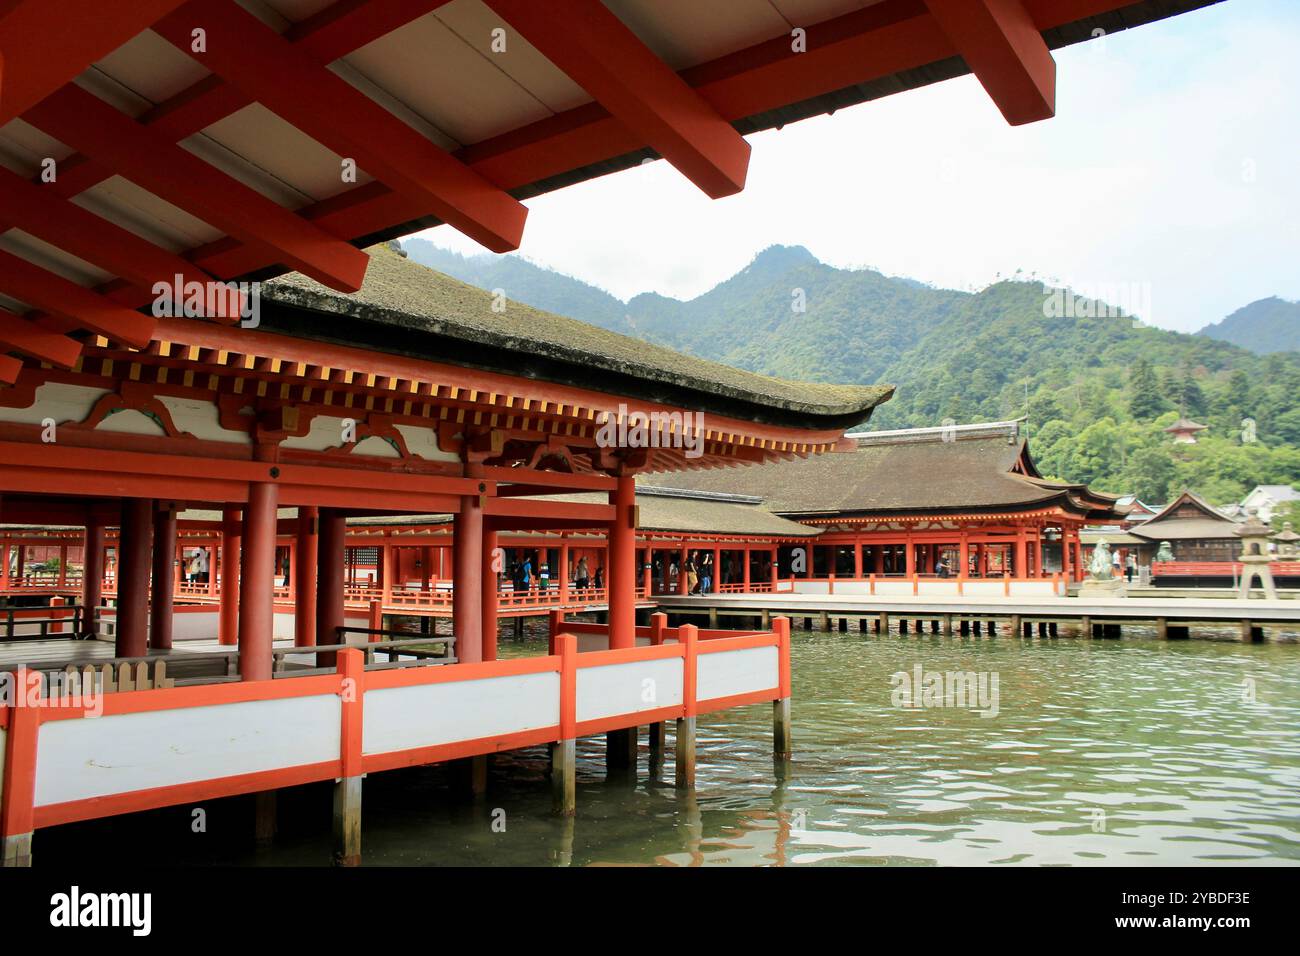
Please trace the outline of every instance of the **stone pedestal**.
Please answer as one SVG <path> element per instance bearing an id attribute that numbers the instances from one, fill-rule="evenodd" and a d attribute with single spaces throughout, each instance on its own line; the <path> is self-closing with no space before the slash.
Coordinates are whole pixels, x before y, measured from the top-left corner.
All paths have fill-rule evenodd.
<path id="1" fill-rule="evenodd" d="M 1098 579 L 1087 577 L 1080 585 L 1078 595 L 1082 598 L 1125 598 L 1127 593 L 1125 583 L 1123 578 Z"/>

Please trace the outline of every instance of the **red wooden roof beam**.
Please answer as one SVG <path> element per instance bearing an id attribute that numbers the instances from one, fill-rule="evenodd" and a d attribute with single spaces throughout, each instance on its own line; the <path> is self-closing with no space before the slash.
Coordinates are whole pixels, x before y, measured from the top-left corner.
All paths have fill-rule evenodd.
<path id="1" fill-rule="evenodd" d="M 1037 26 L 1021 0 L 925 0 L 927 6 L 943 30 L 1011 125 L 1020 125 L 1050 118 L 1054 115 L 1056 64 Z"/>
<path id="2" fill-rule="evenodd" d="M 81 74 L 88 66 L 120 47 L 167 13 L 178 7 L 183 0 L 134 0 L 129 4 L 92 0 L 26 0 L 18 3 L 0 4 L 0 56 L 5 62 L 5 84 L 0 93 L 0 127 Z"/>
<path id="3" fill-rule="evenodd" d="M 542 5 L 531 0 L 485 0 L 486 4 L 523 35 L 540 52 L 588 92 L 616 118 L 712 198 L 738 193 L 744 187 L 751 148 L 737 131 L 598 0 L 556 0 Z"/>
<path id="4" fill-rule="evenodd" d="M 81 352 L 81 345 L 74 340 L 42 328 L 31 321 L 14 314 L 4 309 L 0 309 L 0 349 L 18 352 L 63 368 L 69 368 L 74 365 Z"/>
<path id="5" fill-rule="evenodd" d="M 147 346 L 157 323 L 153 317 L 121 307 L 95 292 L 7 252 L 0 251 L 0 290 L 34 307 L 65 316 L 83 327 L 113 340 L 138 348 Z"/>
<path id="6" fill-rule="evenodd" d="M 44 187 L 0 167 L 0 207 L 9 223 L 86 261 L 97 265 L 150 292 L 155 282 L 164 282 L 171 286 L 177 275 L 183 282 L 208 283 L 212 277 L 181 257 L 157 247 L 139 236 L 52 193 Z M 222 299 L 226 319 L 240 319 L 240 297 L 234 293 Z"/>
<path id="7" fill-rule="evenodd" d="M 273 250 L 275 258 L 332 288 L 345 292 L 359 290 L 369 258 L 362 252 L 215 168 L 77 85 L 67 85 L 27 112 L 25 119 L 66 144 L 117 170 L 121 175 L 244 242 Z"/>
<path id="8" fill-rule="evenodd" d="M 348 158 L 424 209 L 499 254 L 518 248 L 528 210 L 524 206 L 301 50 L 229 0 L 193 0 L 158 23 L 154 30 L 208 68 L 344 158 Z M 206 49 L 193 52 L 191 32 L 198 27 L 207 32 Z"/>

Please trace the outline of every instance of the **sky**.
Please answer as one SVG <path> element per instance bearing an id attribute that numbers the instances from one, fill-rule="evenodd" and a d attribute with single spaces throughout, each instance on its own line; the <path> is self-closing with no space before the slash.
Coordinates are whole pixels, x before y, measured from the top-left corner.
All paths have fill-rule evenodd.
<path id="1" fill-rule="evenodd" d="M 757 252 L 773 244 L 804 245 L 823 261 L 842 268 L 869 267 L 942 287 L 974 291 L 1017 272 L 1087 293 L 1126 289 L 1140 319 L 1161 327 L 1192 332 L 1250 302 L 1272 295 L 1300 301 L 1300 0 L 1228 0 L 1215 6 L 1057 51 L 1057 111 L 1050 121 L 1009 127 L 974 77 L 967 76 L 750 136 L 752 153 L 745 191 L 712 201 L 662 160 L 532 199 L 520 255 L 628 299 L 641 291 L 691 299 L 743 268 Z M 445 226 L 419 234 L 438 245 L 469 255 L 486 250 Z"/>

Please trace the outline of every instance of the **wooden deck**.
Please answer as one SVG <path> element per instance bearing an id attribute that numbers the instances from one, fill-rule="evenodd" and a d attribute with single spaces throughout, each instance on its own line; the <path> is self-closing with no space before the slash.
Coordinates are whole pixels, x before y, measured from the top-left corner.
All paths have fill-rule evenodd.
<path id="1" fill-rule="evenodd" d="M 765 593 L 676 596 L 659 598 L 660 610 L 682 617 L 707 616 L 712 627 L 720 618 L 755 617 L 766 622 L 773 614 L 818 621 L 827 629 L 835 622 L 844 630 L 849 622 L 858 622 L 864 631 L 870 623 L 877 631 L 889 629 L 891 622 L 906 634 L 909 622 L 927 622 L 947 633 L 968 631 L 966 625 L 976 622 L 993 623 L 1017 632 L 1038 624 L 1040 633 L 1054 633 L 1059 622 L 1081 627 L 1086 634 L 1118 636 L 1123 625 L 1153 626 L 1162 637 L 1188 637 L 1192 627 L 1237 627 L 1243 641 L 1262 640 L 1266 626 L 1276 634 L 1300 636 L 1300 602 L 1292 600 L 1226 600 L 1222 598 L 1167 598 L 1141 597 L 1110 599 L 1071 597 L 1019 598 L 954 596 L 913 597 L 893 595 Z"/>

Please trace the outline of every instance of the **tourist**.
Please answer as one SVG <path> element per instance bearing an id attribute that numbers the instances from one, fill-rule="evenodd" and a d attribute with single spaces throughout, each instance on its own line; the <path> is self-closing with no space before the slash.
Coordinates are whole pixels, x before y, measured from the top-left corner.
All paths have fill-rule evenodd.
<path id="1" fill-rule="evenodd" d="M 1134 574 L 1137 569 L 1137 561 L 1134 554 L 1130 552 L 1127 557 L 1125 568 L 1126 572 L 1127 581 L 1130 585 L 1132 583 Z"/>
<path id="2" fill-rule="evenodd" d="M 949 575 L 949 567 L 944 556 L 940 556 L 936 565 L 936 573 L 939 578 L 947 578 Z"/>
<path id="3" fill-rule="evenodd" d="M 533 582 L 533 572 L 532 568 L 531 557 L 525 556 L 521 571 L 521 582 L 523 590 L 530 590 Z"/>
<path id="4" fill-rule="evenodd" d="M 595 574 L 593 584 L 594 588 L 598 590 L 604 587 L 604 571 L 603 564 L 598 564 Z"/>
<path id="5" fill-rule="evenodd" d="M 1119 551 L 1117 550 L 1112 553 L 1112 572 L 1114 577 L 1121 577 L 1123 573 L 1122 568 L 1122 560 Z"/>
<path id="6" fill-rule="evenodd" d="M 581 590 L 587 589 L 590 585 L 590 579 L 588 563 L 586 556 L 582 556 L 578 561 L 576 571 L 574 576 L 576 587 Z"/>
<path id="7" fill-rule="evenodd" d="M 711 593 L 711 589 L 714 569 L 712 562 L 712 555 L 706 554 L 701 565 L 700 594 Z"/>
<path id="8" fill-rule="evenodd" d="M 694 594 L 698 593 L 699 585 L 699 575 L 694 554 L 691 554 L 687 560 L 686 569 L 688 594 Z"/>

